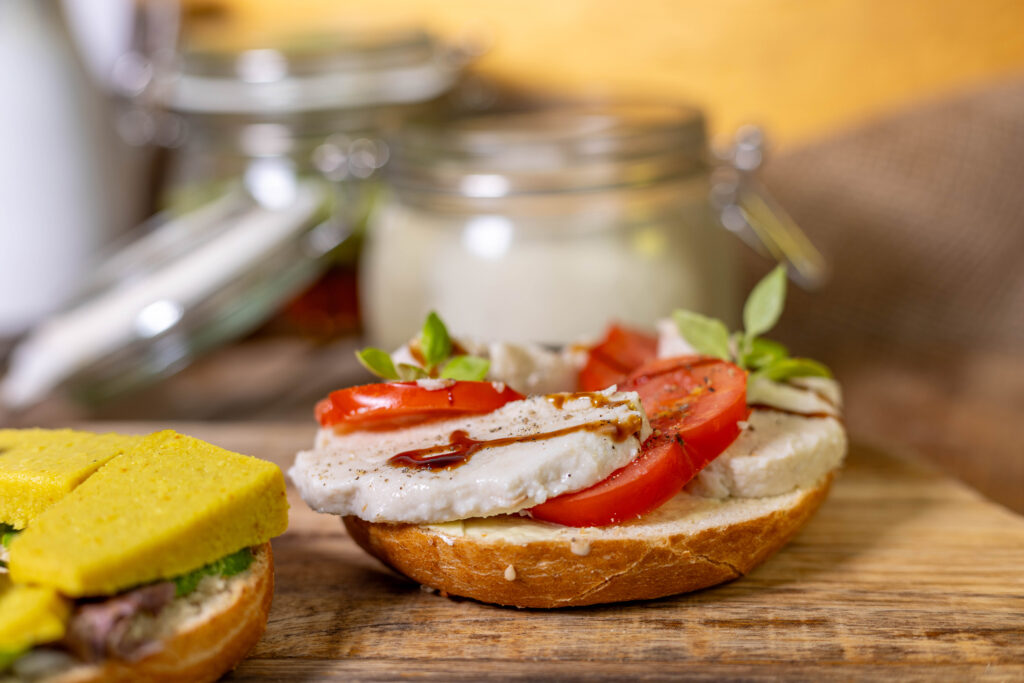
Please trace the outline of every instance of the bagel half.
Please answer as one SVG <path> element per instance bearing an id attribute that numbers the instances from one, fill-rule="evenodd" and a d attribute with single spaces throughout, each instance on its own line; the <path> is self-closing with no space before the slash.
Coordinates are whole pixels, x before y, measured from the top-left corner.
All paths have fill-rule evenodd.
<path id="1" fill-rule="evenodd" d="M 159 650 L 134 661 L 109 658 L 98 663 L 66 665 L 39 678 L 22 674 L 29 681 L 37 680 L 49 683 L 107 683 L 137 681 L 165 682 L 176 681 L 214 681 L 236 666 L 258 642 L 265 630 L 273 593 L 274 579 L 271 546 L 268 542 L 254 549 L 254 560 L 248 569 L 232 577 L 206 577 L 193 593 L 176 599 L 155 617 L 137 617 L 148 621 L 137 625 L 159 642 Z M 31 652 L 26 657 L 37 656 Z"/>
<path id="2" fill-rule="evenodd" d="M 786 544 L 824 501 L 833 477 L 831 471 L 814 484 L 772 497 L 711 499 L 682 493 L 657 510 L 634 521 L 601 528 L 573 528 L 512 516 L 430 525 L 372 523 L 350 516 L 342 518 L 351 536 L 364 550 L 418 583 L 450 594 L 502 605 L 533 608 L 551 608 L 656 598 L 702 589 L 745 575 Z"/>

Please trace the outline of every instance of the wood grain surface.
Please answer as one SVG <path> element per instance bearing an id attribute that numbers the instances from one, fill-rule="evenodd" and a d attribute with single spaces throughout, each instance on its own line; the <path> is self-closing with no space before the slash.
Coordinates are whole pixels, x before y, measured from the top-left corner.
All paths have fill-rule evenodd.
<path id="1" fill-rule="evenodd" d="M 335 517 L 315 514 L 291 491 L 291 528 L 274 542 L 277 577 L 276 595 L 265 638 L 228 680 L 550 679 L 652 680 L 668 678 L 746 680 L 779 679 L 1024 680 L 1024 518 L 988 501 L 961 484 L 919 464 L 856 445 L 827 502 L 791 544 L 747 577 L 710 590 L 655 601 L 553 611 L 509 609 L 431 594 L 391 572 L 355 547 Z M 312 426 L 225 426 L 177 425 L 181 431 L 288 466 L 294 453 L 312 441 Z M 146 425 L 116 425 L 129 431 L 146 431 Z"/>

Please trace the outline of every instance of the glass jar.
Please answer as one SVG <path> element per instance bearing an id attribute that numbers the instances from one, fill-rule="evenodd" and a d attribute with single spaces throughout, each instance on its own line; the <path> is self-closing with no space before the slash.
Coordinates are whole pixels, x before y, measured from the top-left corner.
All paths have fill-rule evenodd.
<path id="1" fill-rule="evenodd" d="M 562 344 L 597 335 L 612 320 L 646 329 L 679 306 L 721 318 L 731 325 L 738 323 L 736 240 L 720 221 L 739 193 L 718 192 L 721 203 L 712 202 L 712 171 L 702 114 L 697 110 L 665 105 L 562 106 L 550 110 L 473 117 L 445 126 L 422 125 L 408 128 L 392 144 L 387 196 L 372 221 L 361 268 L 364 325 L 372 341 L 389 348 L 403 343 L 428 310 L 436 310 L 455 332 L 484 338 Z"/>
<path id="2" fill-rule="evenodd" d="M 457 51 L 418 31 L 383 32 L 337 33 L 328 38 L 311 36 L 281 47 L 230 51 L 191 49 L 182 54 L 168 83 L 155 86 L 161 107 L 172 114 L 163 123 L 163 137 L 175 142 L 162 195 L 168 205 L 190 205 L 189 197 L 209 198 L 211 187 L 240 178 L 253 195 L 276 204 L 289 176 L 324 173 L 330 180 L 359 182 L 387 160 L 379 140 L 406 119 L 441 112 L 463 64 Z"/>
<path id="3" fill-rule="evenodd" d="M 72 395 L 92 405 L 134 391 L 183 369 L 196 358 L 259 327 L 332 265 L 354 257 L 362 223 L 373 194 L 372 175 L 388 158 L 383 138 L 405 118 L 428 116 L 442 108 L 464 65 L 457 51 L 420 32 L 340 34 L 295 42 L 287 47 L 223 52 L 189 49 L 168 59 L 166 46 L 150 55 L 136 54 L 119 67 L 133 102 L 122 111 L 120 126 L 127 138 L 169 146 L 171 157 L 161 193 L 167 210 L 147 223 L 82 286 L 80 299 L 33 330 L 13 352 L 9 372 L 0 385 L 0 400 L 18 408 L 36 402 L 57 386 L 65 386 Z"/>

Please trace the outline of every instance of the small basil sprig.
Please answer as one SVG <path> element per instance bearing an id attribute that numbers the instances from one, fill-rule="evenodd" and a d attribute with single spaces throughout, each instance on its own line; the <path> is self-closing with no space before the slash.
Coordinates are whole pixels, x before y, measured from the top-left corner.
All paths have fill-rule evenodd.
<path id="1" fill-rule="evenodd" d="M 425 367 L 402 363 L 395 364 L 387 352 L 378 348 L 368 347 L 356 352 L 356 356 L 360 363 L 374 374 L 384 379 L 392 380 L 409 381 L 434 377 L 464 381 L 482 381 L 488 373 L 490 364 L 487 359 L 468 355 L 457 355 L 452 357 L 453 345 L 446 327 L 436 312 L 429 312 L 419 336 L 414 342 L 419 348 Z"/>
<path id="2" fill-rule="evenodd" d="M 743 308 L 744 331 L 730 335 L 725 324 L 718 320 L 691 311 L 677 310 L 673 312 L 673 318 L 683 338 L 700 353 L 733 362 L 752 372 L 752 378 L 761 377 L 776 381 L 805 376 L 832 377 L 830 370 L 819 362 L 805 358 L 792 358 L 784 345 L 760 336 L 774 327 L 781 315 L 785 302 L 787 281 L 785 268 L 780 265 L 774 269 L 757 284 L 751 292 Z"/>

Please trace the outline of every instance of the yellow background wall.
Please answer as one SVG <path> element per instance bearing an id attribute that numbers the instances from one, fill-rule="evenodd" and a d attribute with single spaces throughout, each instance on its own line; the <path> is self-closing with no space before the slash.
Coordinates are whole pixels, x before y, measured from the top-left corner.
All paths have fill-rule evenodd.
<path id="1" fill-rule="evenodd" d="M 745 121 L 763 123 L 781 144 L 795 144 L 886 111 L 987 80 L 1024 73 L 1024 0 L 290 0 L 202 0 L 203 14 L 221 18 L 208 26 L 221 38 L 253 44 L 309 29 L 321 31 L 336 27 L 421 23 L 447 36 L 479 35 L 492 45 L 478 66 L 482 72 L 541 90 L 587 94 L 654 95 L 700 102 L 709 113 L 715 131 L 722 133 Z"/>

